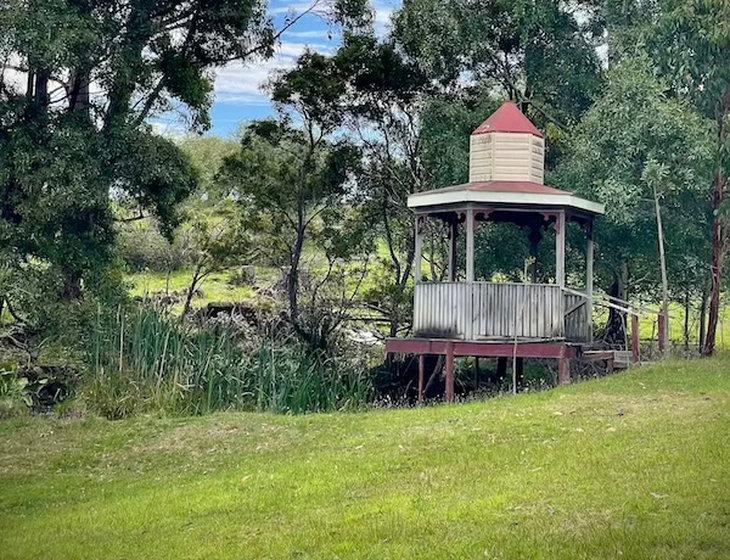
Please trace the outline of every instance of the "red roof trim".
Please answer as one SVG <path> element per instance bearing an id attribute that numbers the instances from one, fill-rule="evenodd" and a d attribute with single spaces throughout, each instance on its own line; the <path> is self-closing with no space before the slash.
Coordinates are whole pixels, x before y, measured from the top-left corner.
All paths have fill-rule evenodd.
<path id="1" fill-rule="evenodd" d="M 512 133 L 529 133 L 541 138 L 544 136 L 525 115 L 520 110 L 516 104 L 510 101 L 506 101 L 489 117 L 478 127 L 473 131 L 472 135 L 482 134 L 495 132 Z"/>
<path id="2" fill-rule="evenodd" d="M 474 182 L 451 186 L 423 192 L 425 193 L 434 192 L 478 191 L 485 192 L 525 193 L 530 194 L 557 195 L 570 195 L 574 193 L 559 189 L 535 182 L 527 181 L 488 181 L 484 182 Z"/>
<path id="3" fill-rule="evenodd" d="M 527 181 L 489 181 L 487 182 L 474 182 L 463 185 L 465 190 L 476 191 L 502 192 L 523 193 L 540 194 L 563 195 L 569 195 L 573 193 L 535 182 Z"/>

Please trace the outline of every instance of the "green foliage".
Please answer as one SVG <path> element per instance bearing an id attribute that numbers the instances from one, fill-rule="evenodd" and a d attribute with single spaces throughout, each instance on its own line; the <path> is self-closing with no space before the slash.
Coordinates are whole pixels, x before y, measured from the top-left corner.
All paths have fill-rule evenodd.
<path id="1" fill-rule="evenodd" d="M 117 419 L 141 412 L 158 411 L 184 415 L 209 413 L 218 410 L 236 409 L 299 413 L 360 407 L 368 403 L 372 396 L 372 389 L 363 363 L 342 357 L 310 354 L 292 340 L 257 336 L 251 327 L 221 324 L 215 328 L 195 328 L 179 323 L 160 310 L 150 307 L 128 310 L 120 309 L 116 315 L 100 312 L 87 348 L 88 373 L 81 392 L 89 410 L 111 419 Z"/>
<path id="2" fill-rule="evenodd" d="M 187 249 L 179 238 L 171 242 L 160 233 L 154 223 L 133 223 L 126 227 L 120 228 L 117 234 L 117 244 L 119 256 L 129 271 L 134 272 L 150 271 L 157 272 L 166 272 L 180 269 L 190 264 L 190 260 Z"/>
<path id="3" fill-rule="evenodd" d="M 191 163 L 197 170 L 199 179 L 199 189 L 195 198 L 204 206 L 218 203 L 229 194 L 216 180 L 216 176 L 225 158 L 233 154 L 238 149 L 238 144 L 232 140 L 225 139 L 215 136 L 188 136 L 179 142 L 179 146 L 188 157 Z M 190 203 L 194 202 L 193 198 Z"/>
<path id="4" fill-rule="evenodd" d="M 710 161 L 709 153 L 710 129 L 686 102 L 668 97 L 665 85 L 653 75 L 647 57 L 626 60 L 610 70 L 606 90 L 586 114 L 573 133 L 570 156 L 555 178 L 564 186 L 606 204 L 607 216 L 598 222 L 597 234 L 599 271 L 612 277 L 619 275 L 622 263 L 628 262 L 637 276 L 643 276 L 648 286 L 656 285 L 657 244 L 653 210 L 653 187 L 657 187 L 664 213 L 670 272 L 676 279 L 684 275 L 692 260 L 708 250 L 708 241 L 704 233 L 708 219 L 704 196 Z M 694 286 L 702 283 L 695 278 Z M 701 274 L 696 265 L 691 268 Z"/>
<path id="5" fill-rule="evenodd" d="M 593 45 L 589 42 L 590 31 L 582 28 L 572 10 L 566 5 L 545 0 L 536 2 L 531 0 L 486 2 L 427 0 L 406 0 L 395 18 L 394 36 L 411 58 L 417 61 L 429 75 L 448 85 L 456 84 L 467 72 L 475 82 L 496 85 L 511 99 L 524 102 L 531 118 L 541 125 L 547 122 L 557 122 L 562 126 L 575 121 L 588 106 L 599 83 L 599 63 Z"/>
<path id="6" fill-rule="evenodd" d="M 177 206 L 197 187 L 198 175 L 185 154 L 173 142 L 152 133 L 145 119 L 170 107 L 173 100 L 184 104 L 190 115 L 193 128 L 206 129 L 212 89 L 212 69 L 231 60 L 270 54 L 274 36 L 262 2 L 258 0 L 187 0 L 179 3 L 156 0 L 125 0 L 108 9 L 102 3 L 65 0 L 33 1 L 3 3 L 0 7 L 0 53 L 5 64 L 0 79 L 0 246 L 12 248 L 15 264 L 41 261 L 54 268 L 61 279 L 60 297 L 79 298 L 83 280 L 113 263 L 114 215 L 112 204 L 127 207 L 129 215 L 146 213 L 156 218 L 163 233 L 169 236 L 179 221 Z M 8 63 L 14 72 L 5 72 Z"/>
<path id="7" fill-rule="evenodd" d="M 23 377 L 19 377 L 15 371 L 11 371 L 0 369 L 0 419 L 21 415 L 27 413 L 32 403 L 32 399 L 27 390 L 28 380 Z"/>

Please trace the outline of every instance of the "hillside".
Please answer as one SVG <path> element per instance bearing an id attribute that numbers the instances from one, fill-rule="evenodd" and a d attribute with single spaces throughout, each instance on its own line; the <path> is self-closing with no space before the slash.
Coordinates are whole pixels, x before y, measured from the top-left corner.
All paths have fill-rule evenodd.
<path id="1" fill-rule="evenodd" d="M 144 558 L 380 558 L 727 558 L 730 547 L 730 454 L 726 440 L 730 429 L 730 360 L 718 359 L 648 367 L 547 392 L 451 406 L 306 416 L 224 413 L 198 418 L 141 418 L 112 422 L 94 418 L 72 419 L 31 418 L 0 422 L 0 557 L 5 559 Z"/>

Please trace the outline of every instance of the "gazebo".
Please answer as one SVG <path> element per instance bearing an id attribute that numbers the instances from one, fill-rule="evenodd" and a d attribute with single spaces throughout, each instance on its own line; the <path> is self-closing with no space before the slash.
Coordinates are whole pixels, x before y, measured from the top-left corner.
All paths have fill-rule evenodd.
<path id="1" fill-rule="evenodd" d="M 419 356 L 419 399 L 423 399 L 424 355 L 445 355 L 445 399 L 450 402 L 454 396 L 454 356 L 498 357 L 498 366 L 503 368 L 508 356 L 521 362 L 525 358 L 549 358 L 558 360 L 558 379 L 561 385 L 570 381 L 569 360 L 579 354 L 592 340 L 593 258 L 593 223 L 596 216 L 604 213 L 604 206 L 544 184 L 544 136 L 513 103 L 506 102 L 474 131 L 470 138 L 469 183 L 412 194 L 407 205 L 415 212 L 415 278 L 412 334 L 410 338 L 391 338 L 386 341 L 386 352 L 413 354 Z M 528 229 L 532 247 L 536 247 L 544 232 L 552 228 L 555 233 L 555 275 L 552 283 L 503 283 L 475 279 L 475 230 L 484 222 L 509 222 Z M 425 281 L 422 272 L 424 230 L 428 220 L 442 220 L 448 232 L 448 265 L 444 281 Z M 566 286 L 565 246 L 567 222 L 579 223 L 585 233 L 585 282 L 582 291 Z M 458 238 L 462 234 L 465 238 L 465 274 L 457 277 Z"/>

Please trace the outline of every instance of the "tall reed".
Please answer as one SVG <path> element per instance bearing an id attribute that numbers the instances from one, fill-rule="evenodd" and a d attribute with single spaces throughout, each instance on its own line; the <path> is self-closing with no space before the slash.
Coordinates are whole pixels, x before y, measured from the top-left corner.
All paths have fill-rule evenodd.
<path id="1" fill-rule="evenodd" d="M 116 314 L 98 314 L 95 331 L 90 340 L 88 355 L 89 371 L 84 393 L 91 408 L 110 418 L 118 418 L 141 411 L 160 410 L 176 414 L 201 414 L 225 409 L 260 410 L 296 413 L 345 409 L 360 407 L 372 400 L 372 386 L 365 367 L 355 365 L 341 357 L 313 355 L 291 340 L 279 341 L 263 337 L 247 342 L 245 351 L 238 334 L 233 328 L 221 327 L 213 329 L 183 325 L 161 309 L 151 306 L 141 306 L 129 310 L 119 309 Z"/>

